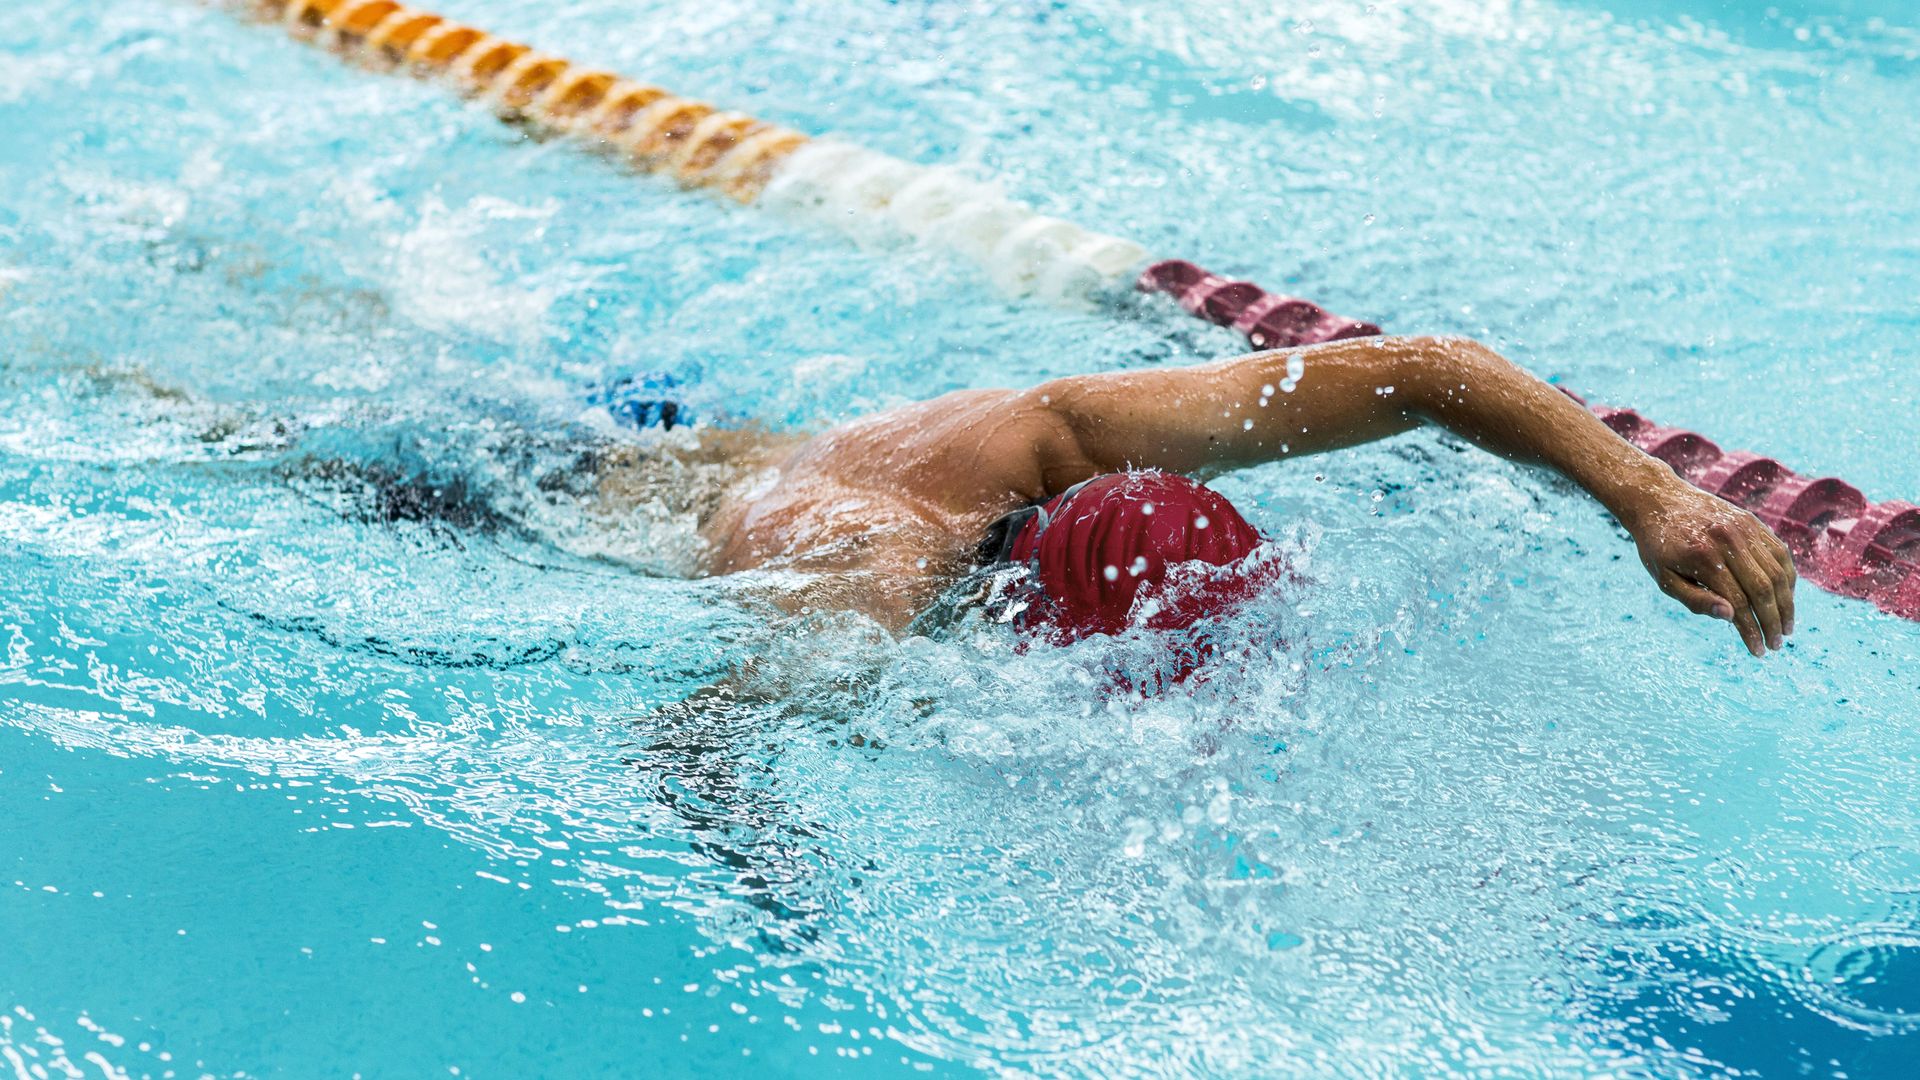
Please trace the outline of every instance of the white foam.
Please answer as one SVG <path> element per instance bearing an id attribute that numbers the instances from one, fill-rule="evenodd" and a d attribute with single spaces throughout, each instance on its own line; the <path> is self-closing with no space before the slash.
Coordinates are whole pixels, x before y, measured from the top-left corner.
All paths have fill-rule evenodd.
<path id="1" fill-rule="evenodd" d="M 554 298 L 554 289 L 508 278 L 485 257 L 480 237 L 488 221 L 546 217 L 552 210 L 514 206 L 495 199 L 477 199 L 460 209 L 451 209 L 437 199 L 428 200 L 419 224 L 397 240 L 388 285 L 399 309 L 421 326 L 479 334 L 505 344 L 522 344 L 538 338 Z"/>

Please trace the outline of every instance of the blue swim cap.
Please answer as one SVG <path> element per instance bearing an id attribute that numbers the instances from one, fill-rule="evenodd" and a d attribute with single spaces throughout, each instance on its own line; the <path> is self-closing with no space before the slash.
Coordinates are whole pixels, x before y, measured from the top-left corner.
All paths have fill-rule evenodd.
<path id="1" fill-rule="evenodd" d="M 589 405 L 604 407 L 617 425 L 634 430 L 643 430 L 654 427 L 670 430 L 679 425 L 692 425 L 695 416 L 683 401 L 678 380 L 665 371 L 647 371 L 619 377 L 591 390 L 586 401 Z"/>

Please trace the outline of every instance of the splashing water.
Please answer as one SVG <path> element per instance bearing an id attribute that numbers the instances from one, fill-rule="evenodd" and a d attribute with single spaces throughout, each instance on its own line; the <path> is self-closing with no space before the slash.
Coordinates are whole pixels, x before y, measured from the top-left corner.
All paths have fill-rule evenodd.
<path id="1" fill-rule="evenodd" d="M 1757 666 L 1719 625 L 1687 619 L 1649 587 L 1619 532 L 1576 492 L 1431 434 L 1220 482 L 1297 573 L 1211 637 L 1205 675 L 1151 696 L 1113 689 L 1166 663 L 1166 642 L 1140 634 L 1025 650 L 1002 625 L 895 638 L 855 614 L 778 615 L 766 597 L 803 581 L 690 579 L 700 505 L 723 478 L 676 458 L 675 433 L 634 436 L 591 421 L 586 389 L 624 370 L 671 371 L 700 417 L 799 433 L 942 390 L 1227 355 L 1234 339 L 1145 303 L 1121 316 L 1012 307 L 932 248 L 872 250 L 625 176 L 563 146 L 533 143 L 432 88 L 355 71 L 188 3 L 31 5 L 0 37 L 0 786 L 7 865 L 0 873 L 0 1054 L 26 1072 L 483 1074 L 976 1071 L 1042 1075 L 1713 1074 L 1900 1076 L 1920 1034 L 1919 628 L 1807 590 L 1795 647 Z M 466 0 L 448 11 L 566 53 L 913 159 L 952 161 L 1037 206 L 1414 331 L 1470 333 L 1601 395 L 1899 497 L 1920 496 L 1909 445 L 1920 385 L 1906 354 L 1920 269 L 1907 248 L 1920 146 L 1910 128 L 1920 39 L 1905 8 L 1857 0 L 1827 21 L 1619 3 L 1076 7 L 538 5 Z M 631 511 L 609 517 L 597 469 L 612 456 L 658 465 Z"/>

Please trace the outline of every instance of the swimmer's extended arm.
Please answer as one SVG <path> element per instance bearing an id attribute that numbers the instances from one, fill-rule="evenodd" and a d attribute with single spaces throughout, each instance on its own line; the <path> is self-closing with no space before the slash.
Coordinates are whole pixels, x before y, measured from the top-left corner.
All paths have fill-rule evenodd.
<path id="1" fill-rule="evenodd" d="M 1071 377 L 1036 387 L 1027 398 L 1063 421 L 1072 453 L 1100 471 L 1136 466 L 1187 472 L 1216 471 L 1359 444 L 1434 422 L 1509 460 L 1552 467 L 1583 486 L 1634 535 L 1645 567 L 1663 590 L 1694 612 L 1732 621 L 1756 657 L 1792 631 L 1794 570 L 1785 546 L 1754 516 L 1684 482 L 1669 467 L 1632 447 L 1571 399 L 1477 343 L 1462 339 L 1378 338 L 1338 342 L 1309 349 L 1262 353 L 1194 367 Z"/>

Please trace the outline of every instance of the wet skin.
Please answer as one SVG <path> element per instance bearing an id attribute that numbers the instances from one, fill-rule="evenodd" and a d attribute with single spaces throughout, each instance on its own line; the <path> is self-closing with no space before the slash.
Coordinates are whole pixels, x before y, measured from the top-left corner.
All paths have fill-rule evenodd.
<path id="1" fill-rule="evenodd" d="M 1474 341 L 1443 338 L 1374 338 L 1256 354 L 1191 367 L 1066 377 L 1024 390 L 967 390 L 868 416 L 796 444 L 758 450 L 759 477 L 722 497 L 703 525 L 713 574 L 786 568 L 831 576 L 839 582 L 832 600 L 900 628 L 968 565 L 973 547 L 994 518 L 1098 474 L 1130 468 L 1156 468 L 1203 477 L 1251 465 L 1360 444 L 1434 422 L 1506 459 L 1553 468 L 1582 486 L 1628 530 L 1655 585 L 1691 611 L 1731 622 L 1755 657 L 1780 646 L 1793 629 L 1794 566 L 1785 545 L 1753 515 L 1682 481 L 1670 468 L 1623 441 L 1577 403 Z M 1290 359 L 1301 377 L 1288 381 Z"/>

